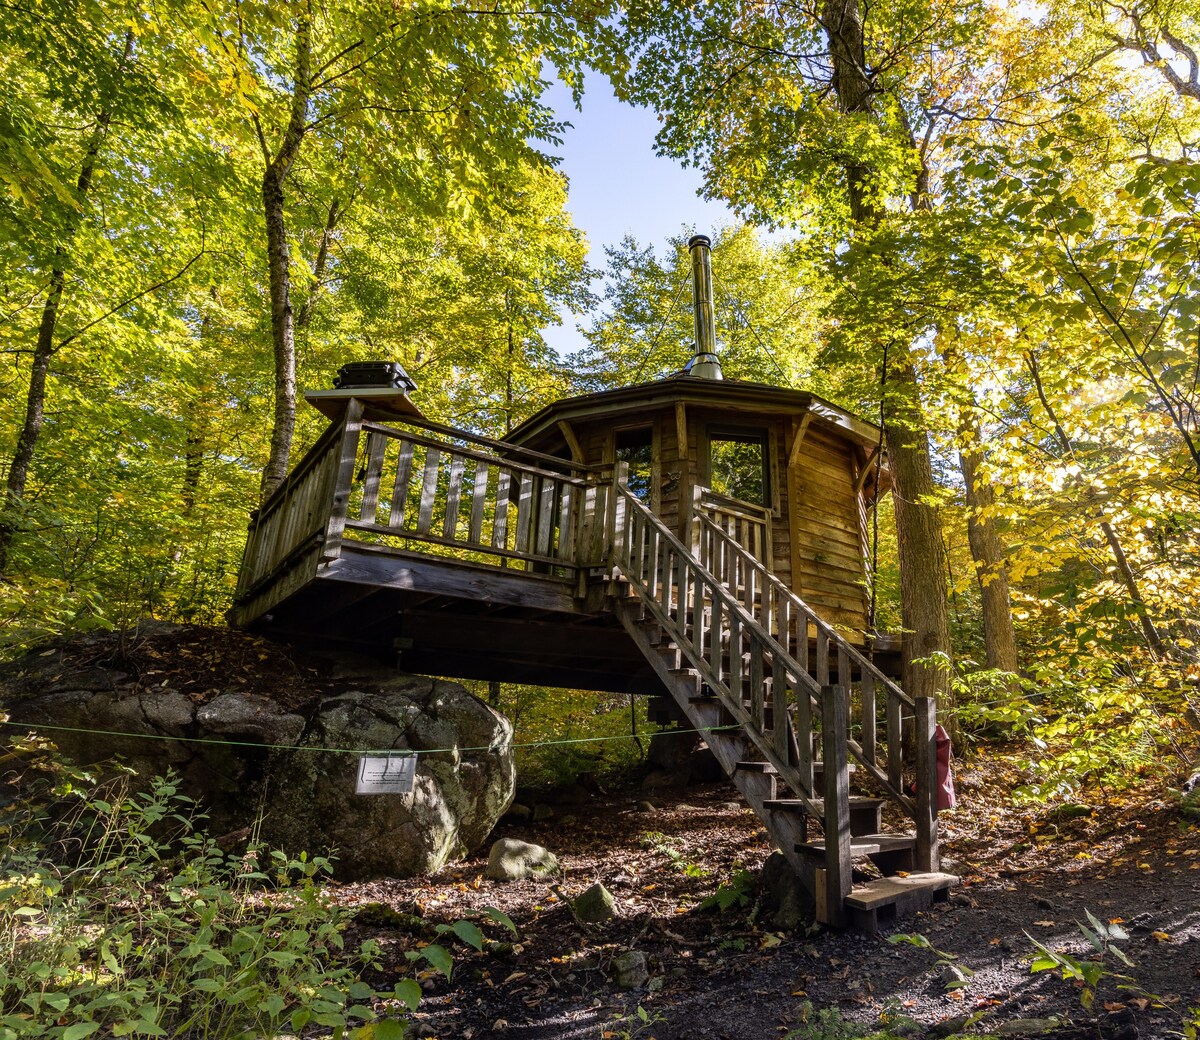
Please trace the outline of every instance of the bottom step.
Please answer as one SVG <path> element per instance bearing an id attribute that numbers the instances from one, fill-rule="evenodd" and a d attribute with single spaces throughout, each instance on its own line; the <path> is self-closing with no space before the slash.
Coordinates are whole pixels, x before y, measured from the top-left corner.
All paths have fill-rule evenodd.
<path id="1" fill-rule="evenodd" d="M 932 902 L 944 900 L 950 890 L 959 880 L 952 874 L 933 872 L 884 877 L 853 887 L 845 901 L 857 926 L 870 931 L 877 931 L 879 922 L 907 915 L 928 907 Z"/>

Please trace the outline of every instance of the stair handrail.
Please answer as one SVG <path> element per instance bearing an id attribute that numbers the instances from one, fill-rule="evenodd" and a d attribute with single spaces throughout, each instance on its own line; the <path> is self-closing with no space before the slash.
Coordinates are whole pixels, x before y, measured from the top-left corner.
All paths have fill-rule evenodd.
<path id="1" fill-rule="evenodd" d="M 689 645 L 681 626 L 664 611 L 650 593 L 650 587 L 635 575 L 631 556 L 628 550 L 629 533 L 627 519 L 631 511 L 702 578 L 712 591 L 714 601 L 720 599 L 724 610 L 757 639 L 762 648 L 769 651 L 776 669 L 783 668 L 797 693 L 802 689 L 807 693 L 807 704 L 797 703 L 797 710 L 807 719 L 814 710 L 820 712 L 822 686 L 721 580 L 642 502 L 629 490 L 624 481 L 625 466 L 618 463 L 614 475 L 613 553 L 616 563 L 660 622 L 677 633 L 680 648 L 702 675 L 716 679 L 722 702 L 748 733 L 783 780 L 803 799 L 812 798 L 813 788 L 810 769 L 806 780 L 778 748 L 771 746 L 732 692 Z M 847 747 L 851 755 L 869 771 L 886 796 L 919 825 L 918 800 L 907 797 L 865 753 L 857 741 L 847 739 Z M 809 762 L 808 748 L 801 746 L 802 761 Z M 803 741 L 812 740 L 806 731 Z M 811 731 L 810 725 L 797 728 Z"/>
<path id="2" fill-rule="evenodd" d="M 889 747 L 901 744 L 901 717 L 904 706 L 916 712 L 917 702 L 885 675 L 784 583 L 768 568 L 727 532 L 700 511 L 693 509 L 692 519 L 716 537 L 750 569 L 758 581 L 764 583 L 791 606 L 798 609 L 804 621 L 804 638 L 807 639 L 807 626 L 810 618 L 819 635 L 835 646 L 840 657 L 845 657 L 848 669 L 850 659 L 854 659 L 864 671 L 872 676 L 873 684 L 881 682 L 887 698 L 887 710 Z M 874 734 L 872 728 L 865 747 L 858 741 L 848 737 L 847 745 L 852 756 L 870 773 L 885 795 L 916 821 L 920 811 L 918 800 L 903 794 L 899 755 L 889 756 L 887 772 L 881 769 L 876 760 Z M 769 630 L 773 626 L 769 610 L 765 617 L 759 617 L 759 623 Z M 838 683 L 849 689 L 848 675 L 842 675 L 839 667 Z M 805 641 L 801 666 L 805 668 L 807 660 L 807 645 Z M 703 560 L 703 553 L 697 550 L 697 555 Z M 819 677 L 818 685 L 825 681 L 824 677 Z M 746 599 L 752 603 L 753 597 L 748 595 Z M 693 543 L 701 541 L 695 536 Z M 786 629 L 779 625 L 781 633 Z"/>
<path id="3" fill-rule="evenodd" d="M 699 651 L 687 638 L 684 628 L 654 596 L 649 582 L 643 580 L 634 565 L 630 546 L 633 525 L 629 521 L 630 515 L 650 530 L 703 582 L 713 600 L 757 641 L 761 649 L 771 654 L 775 678 L 785 678 L 806 703 L 796 705 L 806 714 L 821 710 L 819 685 L 716 577 L 695 556 L 673 532 L 625 486 L 618 466 L 614 498 L 613 562 L 624 577 L 637 591 L 641 602 L 674 637 L 682 652 L 705 680 L 724 706 L 744 728 L 765 758 L 815 816 L 823 816 L 820 804 L 814 801 L 810 767 L 808 782 L 804 781 L 800 770 L 790 761 L 791 747 L 783 749 L 767 738 L 760 725 L 742 705 L 740 691 L 736 694 L 703 657 L 703 643 Z"/>
<path id="4" fill-rule="evenodd" d="M 702 511 L 693 511 L 693 520 L 698 520 L 712 533 L 719 538 L 754 571 L 764 583 L 770 585 L 779 596 L 788 600 L 811 618 L 816 628 L 859 665 L 860 669 L 870 671 L 891 697 L 910 708 L 915 708 L 915 700 L 856 648 L 835 628 L 826 622 L 798 595 L 769 568 Z"/>

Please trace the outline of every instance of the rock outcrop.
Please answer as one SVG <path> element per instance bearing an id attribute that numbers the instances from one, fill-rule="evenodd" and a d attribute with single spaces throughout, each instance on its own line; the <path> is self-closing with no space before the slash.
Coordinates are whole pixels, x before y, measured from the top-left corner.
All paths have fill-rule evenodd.
<path id="1" fill-rule="evenodd" d="M 14 721 L 40 728 L 71 759 L 86 766 L 119 756 L 143 778 L 175 769 L 184 792 L 200 801 L 216 834 L 249 826 L 261 813 L 263 839 L 291 852 L 334 852 L 340 877 L 411 876 L 433 869 L 480 846 L 511 802 L 516 781 L 509 722 L 456 683 L 399 673 L 370 661 L 341 655 L 303 655 L 232 630 L 150 624 L 132 633 L 83 638 L 0 667 L 0 704 Z M 414 788 L 410 794 L 356 795 L 359 751 L 413 751 L 419 753 Z"/>

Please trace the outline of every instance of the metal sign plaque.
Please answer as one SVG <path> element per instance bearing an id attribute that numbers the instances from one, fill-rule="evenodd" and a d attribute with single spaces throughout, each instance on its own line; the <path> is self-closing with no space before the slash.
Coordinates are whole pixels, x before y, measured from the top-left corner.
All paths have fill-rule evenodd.
<path id="1" fill-rule="evenodd" d="M 417 756 L 408 752 L 388 754 L 362 755 L 359 760 L 356 794 L 404 794 L 413 791 Z"/>

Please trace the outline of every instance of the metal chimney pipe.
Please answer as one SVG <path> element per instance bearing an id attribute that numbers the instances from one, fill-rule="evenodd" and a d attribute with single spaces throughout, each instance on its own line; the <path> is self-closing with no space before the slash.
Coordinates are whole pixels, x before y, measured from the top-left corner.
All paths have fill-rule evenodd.
<path id="1" fill-rule="evenodd" d="M 695 344 L 695 353 L 684 371 L 690 376 L 721 380 L 723 376 L 716 349 L 711 263 L 710 239 L 703 235 L 695 235 L 688 241 L 688 248 L 691 255 Z"/>

